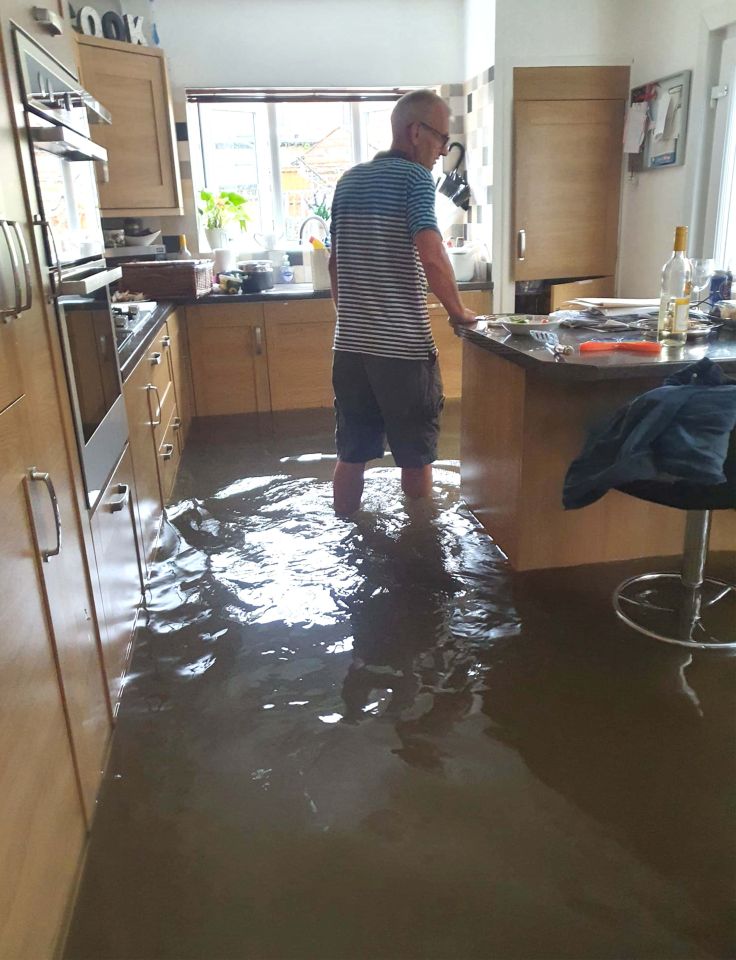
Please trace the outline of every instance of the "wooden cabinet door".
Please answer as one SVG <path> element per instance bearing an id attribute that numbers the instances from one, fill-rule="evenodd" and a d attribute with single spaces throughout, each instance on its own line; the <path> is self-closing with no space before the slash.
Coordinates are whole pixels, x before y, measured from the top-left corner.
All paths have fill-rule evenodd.
<path id="1" fill-rule="evenodd" d="M 331 377 L 332 356 L 335 322 L 335 308 L 331 299 L 268 302 L 263 306 L 266 323 L 268 368 L 272 410 L 278 410 L 332 407 L 334 399 Z"/>
<path id="2" fill-rule="evenodd" d="M 196 416 L 204 416 L 265 412 L 270 411 L 270 402 L 262 304 L 233 303 L 225 305 L 204 305 L 187 308 L 189 340 Z"/>
<path id="3" fill-rule="evenodd" d="M 109 181 L 99 183 L 101 211 L 107 217 L 182 214 L 182 207 L 178 160 L 166 64 L 162 50 L 79 36 L 79 53 L 83 84 L 112 114 L 112 124 L 97 124 L 92 127 L 92 137 L 109 151 Z"/>
<path id="4" fill-rule="evenodd" d="M 194 406 L 191 373 L 191 368 L 187 330 L 187 319 L 183 308 L 175 311 L 166 319 L 171 343 L 171 361 L 178 413 L 180 424 L 178 431 L 180 447 L 183 452 L 185 446 L 191 423 Z"/>
<path id="5" fill-rule="evenodd" d="M 163 506 L 159 483 L 157 461 L 157 451 L 154 440 L 153 425 L 160 417 L 155 393 L 151 388 L 151 369 L 148 357 L 143 357 L 123 385 L 123 392 L 129 429 L 129 448 L 135 481 L 135 509 L 140 537 L 142 558 L 147 570 L 152 561 L 162 515 Z"/>
<path id="6" fill-rule="evenodd" d="M 433 295 L 427 299 L 433 337 L 439 353 L 439 361 L 443 384 L 443 391 L 446 398 L 453 399 L 461 396 L 462 388 L 462 341 L 448 320 L 447 311 Z M 461 295 L 464 305 L 479 315 L 491 313 L 491 291 L 464 291 Z"/>
<path id="7" fill-rule="evenodd" d="M 514 227 L 512 259 L 515 280 L 598 277 L 614 275 L 616 266 L 619 202 L 623 165 L 621 143 L 629 79 L 629 67 L 514 68 L 514 130 L 513 193 Z"/>
<path id="8" fill-rule="evenodd" d="M 0 414 L 0 581 L 4 587 L 0 614 L 0 861 L 4 880 L 0 887 L 0 957 L 35 960 L 56 955 L 56 942 L 73 888 L 85 834 L 85 824 L 51 639 L 46 619 L 25 490 L 28 465 L 26 447 L 30 429 L 24 397 Z"/>
<path id="9" fill-rule="evenodd" d="M 134 479 L 129 451 L 127 447 L 92 517 L 92 532 L 107 629 L 103 652 L 103 657 L 112 701 L 116 710 L 122 691 L 122 683 L 130 655 L 135 624 L 143 588 L 139 558 L 133 498 Z"/>

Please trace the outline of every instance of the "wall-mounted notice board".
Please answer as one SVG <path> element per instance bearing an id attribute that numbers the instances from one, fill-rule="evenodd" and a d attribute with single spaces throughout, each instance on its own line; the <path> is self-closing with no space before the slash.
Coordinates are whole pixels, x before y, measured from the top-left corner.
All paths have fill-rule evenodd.
<path id="1" fill-rule="evenodd" d="M 625 133 L 624 151 L 629 154 L 629 169 L 633 172 L 680 165 L 684 163 L 691 71 L 687 70 L 640 86 L 631 90 Z"/>

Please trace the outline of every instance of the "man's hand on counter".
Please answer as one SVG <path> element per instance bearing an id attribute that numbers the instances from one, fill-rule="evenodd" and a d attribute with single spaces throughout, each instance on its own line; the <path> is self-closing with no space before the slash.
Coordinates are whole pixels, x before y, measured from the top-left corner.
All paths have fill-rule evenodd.
<path id="1" fill-rule="evenodd" d="M 458 315 L 450 315 L 448 319 L 453 326 L 458 325 L 476 324 L 478 317 L 476 312 L 464 307 L 462 313 Z"/>

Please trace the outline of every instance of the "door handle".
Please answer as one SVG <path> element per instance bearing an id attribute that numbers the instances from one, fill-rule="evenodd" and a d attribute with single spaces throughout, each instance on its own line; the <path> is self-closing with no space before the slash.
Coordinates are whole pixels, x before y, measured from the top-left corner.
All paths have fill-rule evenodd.
<path id="1" fill-rule="evenodd" d="M 117 494 L 108 501 L 110 512 L 120 512 L 128 505 L 130 497 L 130 488 L 128 484 L 121 483 L 117 485 Z"/>
<path id="2" fill-rule="evenodd" d="M 161 344 L 164 349 L 169 349 L 171 342 L 171 338 L 169 335 L 165 335 L 165 336 L 161 338 Z"/>
<path id="3" fill-rule="evenodd" d="M 168 460 L 172 459 L 174 451 L 174 443 L 167 443 L 162 446 L 161 451 L 161 456 L 163 460 Z"/>
<path id="4" fill-rule="evenodd" d="M 30 310 L 32 303 L 32 290 L 30 266 L 30 260 L 21 225 L 18 221 L 13 221 L 12 223 L 17 240 L 23 266 L 25 291 L 25 296 L 23 301 L 20 306 L 20 313 Z"/>
<path id="5" fill-rule="evenodd" d="M 53 507 L 56 532 L 56 547 L 52 550 L 41 550 L 42 562 L 49 562 L 50 558 L 59 555 L 61 548 L 61 519 L 59 506 L 53 483 L 48 472 L 41 472 L 32 467 L 29 472 L 29 477 L 31 481 L 44 483 Z"/>
<path id="6" fill-rule="evenodd" d="M 172 426 L 175 431 L 177 431 L 181 428 L 182 424 L 182 420 L 179 416 L 175 416 L 172 421 Z"/>
<path id="7" fill-rule="evenodd" d="M 19 265 L 15 247 L 13 243 L 10 228 L 10 221 L 2 220 L 0 226 L 7 248 L 12 270 L 14 293 L 14 302 L 12 307 L 5 307 L 0 310 L 0 315 L 6 323 L 18 317 L 21 310 L 22 296 L 20 282 L 20 278 Z"/>
<path id="8" fill-rule="evenodd" d="M 150 363 L 153 365 L 160 365 L 162 361 L 162 354 L 159 352 L 155 352 L 150 355 Z"/>
<path id="9" fill-rule="evenodd" d="M 151 412 L 151 425 L 155 427 L 161 424 L 162 420 L 162 407 L 160 394 L 158 388 L 155 384 L 150 383 L 146 386 L 149 393 L 149 412 Z M 156 395 L 158 409 L 155 418 L 150 410 L 150 391 L 154 391 Z"/>
<path id="10" fill-rule="evenodd" d="M 260 325 L 254 326 L 255 346 L 255 355 L 262 355 L 263 351 L 263 342 L 262 329 Z"/>
<path id="11" fill-rule="evenodd" d="M 524 228 L 518 230 L 517 237 L 517 259 L 521 261 L 525 260 L 526 246 L 526 233 Z"/>
<path id="12" fill-rule="evenodd" d="M 47 239 L 47 243 L 53 262 L 50 266 L 49 272 L 52 291 L 54 294 L 58 293 L 61 284 L 62 270 L 54 235 L 50 223 L 40 215 L 36 215 L 33 219 L 34 225 L 41 226 Z"/>

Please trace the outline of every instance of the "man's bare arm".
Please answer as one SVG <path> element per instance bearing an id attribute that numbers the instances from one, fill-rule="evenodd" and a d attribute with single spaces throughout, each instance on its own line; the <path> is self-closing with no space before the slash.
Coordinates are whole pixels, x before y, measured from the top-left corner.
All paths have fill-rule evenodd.
<path id="1" fill-rule="evenodd" d="M 426 229 L 418 232 L 414 240 L 430 288 L 447 310 L 450 320 L 455 323 L 475 323 L 475 313 L 463 306 L 452 268 L 441 237 L 434 229 Z"/>

